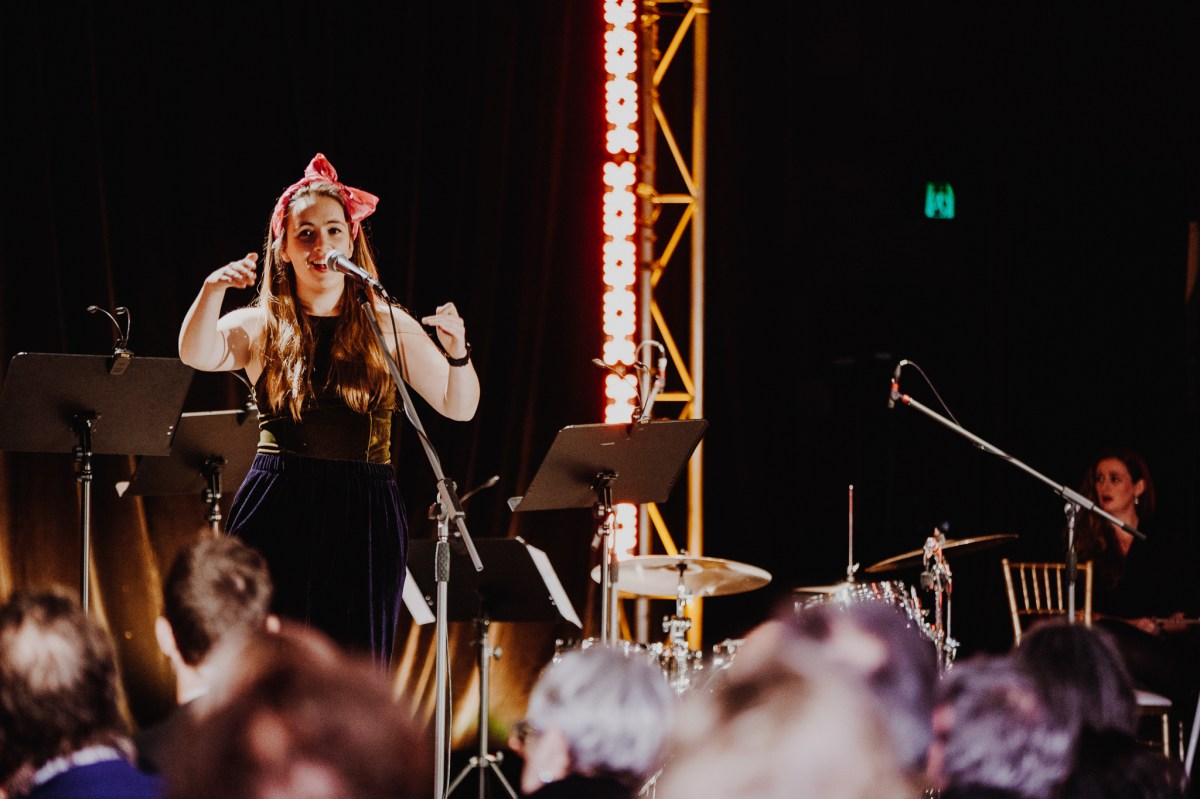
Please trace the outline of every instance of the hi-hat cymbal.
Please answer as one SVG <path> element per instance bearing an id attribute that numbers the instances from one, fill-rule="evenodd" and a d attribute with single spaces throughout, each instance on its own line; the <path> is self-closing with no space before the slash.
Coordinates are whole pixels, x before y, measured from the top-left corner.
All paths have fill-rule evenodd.
<path id="1" fill-rule="evenodd" d="M 965 554 L 998 545 L 1006 541 L 1018 538 L 1017 534 L 998 534 L 961 539 L 946 539 L 941 547 L 944 555 L 952 552 L 956 555 Z M 922 548 L 886 559 L 870 566 L 864 570 L 870 573 L 896 570 L 924 564 L 924 549 Z"/>
<path id="2" fill-rule="evenodd" d="M 652 555 L 631 557 L 618 562 L 613 583 L 619 592 L 652 598 L 676 599 L 680 596 L 680 587 L 685 598 L 727 595 L 756 589 L 770 582 L 771 574 L 757 567 L 725 559 L 682 555 Z M 601 566 L 595 566 L 590 574 L 595 582 L 601 581 Z"/>

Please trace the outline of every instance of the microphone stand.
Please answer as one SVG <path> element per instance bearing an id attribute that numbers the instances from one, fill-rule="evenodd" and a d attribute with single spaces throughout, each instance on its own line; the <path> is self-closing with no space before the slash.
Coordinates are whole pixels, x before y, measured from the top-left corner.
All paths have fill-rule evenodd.
<path id="1" fill-rule="evenodd" d="M 435 731 L 436 736 L 435 799 L 445 797 L 449 758 L 447 689 L 448 679 L 448 584 L 450 567 L 449 530 L 452 523 L 466 547 L 475 570 L 481 573 L 483 565 L 466 527 L 464 511 L 454 483 L 445 477 L 439 457 L 429 441 L 395 359 L 389 356 L 386 361 L 401 397 L 406 416 L 417 432 L 437 481 L 438 497 L 434 504 L 433 513 L 437 520 L 437 543 L 435 555 L 436 603 L 436 653 L 435 657 L 436 691 Z M 360 283 L 359 292 L 366 315 L 383 353 L 389 352 L 369 293 Z M 372 287 L 389 303 L 391 298 L 379 287 Z"/>
<path id="2" fill-rule="evenodd" d="M 649 421 L 652 408 L 658 396 L 665 387 L 666 353 L 662 344 L 654 340 L 649 339 L 642 342 L 639 346 L 639 352 L 648 345 L 659 350 L 658 365 L 654 378 L 648 389 L 639 386 L 639 394 L 644 394 L 646 398 L 639 406 L 634 415 L 638 422 L 645 422 Z"/>
<path id="3" fill-rule="evenodd" d="M 1068 618 L 1070 624 L 1075 622 L 1075 582 L 1074 519 L 1078 509 L 1083 508 L 1099 515 L 1139 539 L 1145 540 L 1145 535 L 1106 511 L 1091 500 L 1065 485 L 1059 484 L 954 422 L 942 416 L 899 390 L 898 376 L 894 373 L 889 396 L 889 408 L 897 402 L 913 408 L 963 436 L 974 443 L 981 449 L 1019 468 L 1052 488 L 1058 494 L 1067 500 L 1065 507 L 1068 519 L 1068 538 L 1066 555 L 1068 587 Z"/>

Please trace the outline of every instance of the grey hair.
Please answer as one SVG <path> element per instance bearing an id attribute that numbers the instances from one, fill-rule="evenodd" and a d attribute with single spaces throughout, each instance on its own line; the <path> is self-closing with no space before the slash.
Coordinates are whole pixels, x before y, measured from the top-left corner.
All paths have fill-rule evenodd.
<path id="1" fill-rule="evenodd" d="M 562 732 L 570 749 L 572 771 L 579 774 L 610 776 L 636 788 L 662 766 L 668 737 L 673 726 L 678 700 L 667 681 L 666 673 L 637 652 L 626 653 L 603 645 L 565 652 L 546 666 L 532 690 L 525 719 L 538 730 L 556 728 Z"/>
<path id="2" fill-rule="evenodd" d="M 1076 733 L 1068 718 L 1045 704 L 1032 677 L 1024 673 L 1012 659 L 1003 656 L 982 654 L 954 667 L 942 681 L 942 701 L 953 706 L 954 718 L 945 743 L 943 774 L 946 783 L 953 786 L 1003 790 L 1030 799 L 1048 798 L 1066 777 L 1071 766 Z"/>

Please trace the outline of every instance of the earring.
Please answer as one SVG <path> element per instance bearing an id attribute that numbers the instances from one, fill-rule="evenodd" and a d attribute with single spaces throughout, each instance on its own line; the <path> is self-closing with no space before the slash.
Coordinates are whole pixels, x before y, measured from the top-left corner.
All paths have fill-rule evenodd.
<path id="1" fill-rule="evenodd" d="M 1139 504 L 1139 497 L 1135 496 L 1134 503 L 1135 506 Z"/>
<path id="2" fill-rule="evenodd" d="M 538 775 L 539 779 L 543 784 L 547 784 L 553 782 L 554 778 L 553 773 L 548 770 L 541 770 Z"/>

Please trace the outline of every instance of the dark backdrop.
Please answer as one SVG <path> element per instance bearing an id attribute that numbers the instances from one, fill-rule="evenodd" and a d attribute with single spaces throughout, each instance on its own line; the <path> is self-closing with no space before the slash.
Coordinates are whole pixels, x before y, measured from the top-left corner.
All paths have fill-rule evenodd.
<path id="1" fill-rule="evenodd" d="M 921 3 L 758 4 L 713 0 L 709 22 L 705 370 L 704 553 L 768 569 L 768 587 L 704 603 L 704 646 L 742 634 L 800 587 L 843 579 L 849 557 L 848 487 L 854 485 L 853 553 L 862 567 L 920 547 L 935 525 L 947 524 L 951 539 L 1017 534 L 1006 547 L 952 556 L 954 632 L 965 653 L 1010 643 L 998 561 L 1001 554 L 1061 555 L 1062 501 L 1048 485 L 910 407 L 886 408 L 889 378 L 900 358 L 916 362 L 901 375 L 902 390 L 1057 483 L 1076 486 L 1090 453 L 1109 442 L 1140 447 L 1158 478 L 1163 512 L 1153 532 L 1193 540 L 1196 467 L 1195 328 L 1187 234 L 1198 213 L 1195 6 L 1128 4 L 981 10 Z M 602 420 L 599 248 L 603 124 L 601 2 L 363 3 L 25 4 L 10 11 L 4 58 L 7 238 L 0 252 L 0 336 L 6 361 L 18 352 L 108 353 L 112 328 L 86 306 L 129 307 L 136 355 L 174 358 L 179 321 L 207 273 L 260 247 L 272 202 L 320 150 L 346 180 L 383 198 L 371 225 L 385 286 L 419 315 L 452 298 L 465 316 L 484 393 L 478 417 L 464 425 L 421 416 L 446 471 L 463 492 L 498 474 L 501 481 L 466 504 L 473 536 L 521 535 L 548 552 L 578 608 L 593 623 L 589 509 L 512 513 L 504 500 L 524 492 L 560 427 Z M 147 717 L 162 709 L 166 667 L 152 650 L 157 573 L 204 519 L 197 497 L 116 499 L 110 488 L 135 466 L 129 457 L 99 457 L 94 528 L 100 599 L 131 663 L 151 677 L 131 681 L 135 710 Z M 45 579 L 78 581 L 79 514 L 69 454 L 3 453 L 4 589 Z M 433 472 L 407 424 L 395 444 L 415 537 L 432 537 Z M 497 679 L 509 668 L 527 678 L 569 629 L 515 625 Z M 237 407 L 246 393 L 229 375 L 195 375 L 184 411 Z M 958 198 L 955 220 L 924 218 L 926 181 L 950 182 Z M 687 142 L 688 86 L 671 80 L 661 91 Z M 666 307 L 686 313 L 686 285 L 670 280 L 659 289 Z M 427 629 L 404 657 L 427 660 L 431 639 Z M 681 519 L 682 482 L 664 510 Z M 461 668 L 474 660 L 468 643 L 455 654 Z M 430 680 L 428 666 L 401 678 Z"/>

